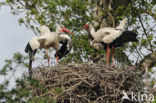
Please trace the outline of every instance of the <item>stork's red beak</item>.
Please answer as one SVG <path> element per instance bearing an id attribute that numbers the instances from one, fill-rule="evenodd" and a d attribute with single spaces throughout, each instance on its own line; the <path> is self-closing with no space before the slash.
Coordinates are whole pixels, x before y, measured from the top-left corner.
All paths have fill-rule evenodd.
<path id="1" fill-rule="evenodd" d="M 89 24 L 85 24 L 83 27 L 84 29 L 88 29 L 89 28 Z"/>
<path id="2" fill-rule="evenodd" d="M 69 29 L 65 28 L 64 28 L 63 27 L 62 32 L 65 32 L 71 34 L 73 37 L 74 35 Z"/>

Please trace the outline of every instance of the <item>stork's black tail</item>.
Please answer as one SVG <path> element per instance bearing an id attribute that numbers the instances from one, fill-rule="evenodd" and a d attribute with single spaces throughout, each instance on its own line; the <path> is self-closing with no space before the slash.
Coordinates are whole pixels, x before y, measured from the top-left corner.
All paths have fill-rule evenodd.
<path id="1" fill-rule="evenodd" d="M 137 34 L 135 32 L 131 31 L 125 31 L 120 35 L 122 36 L 120 36 L 109 45 L 114 45 L 114 47 L 122 46 L 124 43 L 131 42 L 137 42 L 138 41 L 136 37 L 137 37 Z"/>
<path id="2" fill-rule="evenodd" d="M 134 33 L 136 32 L 130 31 L 124 31 L 122 37 L 123 38 L 124 38 L 123 42 L 137 42 L 139 40 L 136 38 L 138 34 Z"/>
<path id="3" fill-rule="evenodd" d="M 119 38 L 123 43 L 128 42 L 137 42 L 138 41 L 136 37 L 137 37 L 137 34 L 135 32 L 131 31 L 124 31 L 123 33 Z"/>
<path id="4" fill-rule="evenodd" d="M 111 49 L 112 46 L 117 47 L 119 47 L 123 45 L 124 43 L 131 42 L 137 42 L 138 41 L 136 37 L 137 37 L 137 34 L 135 32 L 131 31 L 125 31 L 120 35 L 122 36 L 120 36 L 111 43 L 109 45 Z M 105 50 L 107 48 L 107 44 L 103 43 L 102 43 L 104 47 Z"/>
<path id="5" fill-rule="evenodd" d="M 28 53 L 33 51 L 29 43 L 29 41 L 27 45 L 26 44 L 25 52 Z"/>
<path id="6" fill-rule="evenodd" d="M 37 51 L 38 50 L 32 50 L 32 49 L 29 43 L 26 45 L 25 52 L 29 54 L 29 69 L 28 67 L 29 71 L 29 74 L 32 75 L 32 64 L 33 58 L 35 54 Z"/>

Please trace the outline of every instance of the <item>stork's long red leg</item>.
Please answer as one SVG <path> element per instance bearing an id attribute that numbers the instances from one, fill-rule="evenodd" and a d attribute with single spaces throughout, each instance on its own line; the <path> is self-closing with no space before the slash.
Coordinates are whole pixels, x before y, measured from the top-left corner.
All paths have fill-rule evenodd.
<path id="1" fill-rule="evenodd" d="M 56 60 L 58 64 L 58 54 L 56 52 Z"/>
<path id="2" fill-rule="evenodd" d="M 112 63 L 114 67 L 114 50 L 115 50 L 113 45 L 112 48 Z"/>
<path id="3" fill-rule="evenodd" d="M 49 66 L 49 60 L 48 49 L 46 49 L 47 54 L 46 52 L 47 55 L 48 63 L 48 68 Z"/>
<path id="4" fill-rule="evenodd" d="M 110 53 L 109 49 L 109 45 L 107 45 L 107 65 L 109 65 L 109 51 Z"/>

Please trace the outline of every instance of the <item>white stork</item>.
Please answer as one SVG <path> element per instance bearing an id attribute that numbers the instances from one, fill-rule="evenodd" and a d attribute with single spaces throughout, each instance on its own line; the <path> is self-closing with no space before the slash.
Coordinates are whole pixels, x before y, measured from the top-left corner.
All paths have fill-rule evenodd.
<path id="1" fill-rule="evenodd" d="M 58 26 L 56 29 L 56 32 L 50 32 L 49 28 L 46 26 L 44 25 L 40 27 L 40 29 L 41 35 L 39 36 L 35 36 L 30 39 L 25 49 L 25 52 L 28 53 L 29 53 L 30 60 L 29 63 L 29 71 L 30 69 L 29 73 L 32 74 L 31 65 L 32 67 L 32 60 L 37 50 L 38 49 L 45 48 L 47 51 L 48 63 L 48 67 L 49 65 L 49 61 L 48 50 L 51 46 L 52 47 L 56 50 L 56 58 L 58 63 L 58 58 L 57 53 L 59 49 L 59 34 L 62 32 L 66 32 L 71 34 L 71 32 L 66 28 L 63 27 L 65 26 L 59 25 Z"/>
<path id="2" fill-rule="evenodd" d="M 103 28 L 99 29 L 96 33 L 92 25 L 90 24 L 92 23 L 86 23 L 84 26 L 84 30 L 85 28 L 92 37 L 92 41 L 90 43 L 91 47 L 92 47 L 97 50 L 106 49 L 107 47 L 107 66 L 109 63 L 109 47 L 113 48 L 112 49 L 112 54 L 113 52 L 112 58 L 114 62 L 114 47 L 118 47 L 123 45 L 123 43 L 133 41 L 135 42 L 139 40 L 136 39 L 137 34 L 131 31 L 124 31 L 125 26 L 127 21 L 127 18 L 124 18 L 116 28 Z"/>
<path id="3" fill-rule="evenodd" d="M 57 62 L 59 58 L 60 59 L 64 56 L 65 56 L 71 51 L 72 45 L 72 41 L 70 37 L 71 36 L 69 36 L 66 34 L 60 34 L 59 37 L 59 43 L 62 44 L 62 45 L 58 51 L 59 52 L 55 53 L 55 57 L 57 57 L 58 56 Z M 40 29 L 41 33 L 41 35 L 45 35 L 46 32 L 49 32 L 49 28 L 47 26 L 43 25 Z M 71 34 L 73 36 L 75 35 L 67 29 L 62 25 L 60 26 L 63 28 L 63 32 L 65 32 Z"/>

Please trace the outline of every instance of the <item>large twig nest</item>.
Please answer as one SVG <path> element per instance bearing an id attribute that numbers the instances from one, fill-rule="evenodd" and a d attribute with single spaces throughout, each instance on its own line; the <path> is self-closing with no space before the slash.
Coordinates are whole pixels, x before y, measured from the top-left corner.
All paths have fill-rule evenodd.
<path id="1" fill-rule="evenodd" d="M 76 64 L 58 65 L 54 67 L 50 68 L 36 68 L 33 72 L 33 78 L 38 79 L 41 83 L 41 84 L 49 90 L 45 92 L 45 91 L 42 90 L 33 88 L 34 96 L 34 97 L 38 98 L 40 97 L 44 97 L 56 100 L 59 103 L 88 103 L 92 102 L 99 103 L 121 103 L 121 99 L 123 95 L 122 92 L 123 90 L 127 92 L 127 93 L 131 91 L 136 92 L 140 91 L 142 87 L 142 81 L 140 77 L 138 77 L 137 71 L 135 67 L 124 67 L 120 68 L 114 67 L 109 67 L 105 65 L 101 64 L 87 63 L 83 63 L 85 64 Z"/>

